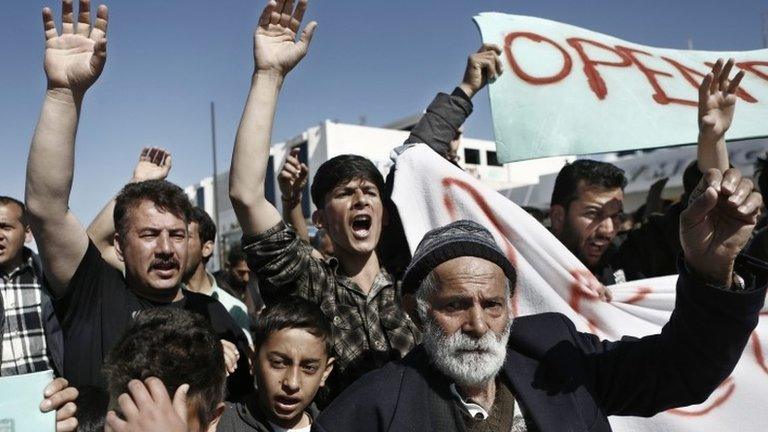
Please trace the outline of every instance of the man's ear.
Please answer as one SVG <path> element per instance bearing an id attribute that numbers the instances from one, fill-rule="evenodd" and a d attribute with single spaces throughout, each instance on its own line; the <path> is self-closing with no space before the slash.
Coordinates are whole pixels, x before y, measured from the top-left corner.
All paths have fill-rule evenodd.
<path id="1" fill-rule="evenodd" d="M 115 251 L 115 254 L 119 261 L 124 262 L 124 258 L 121 244 L 119 235 L 120 234 L 116 233 L 114 235 L 114 239 L 113 243 Z"/>
<path id="2" fill-rule="evenodd" d="M 403 294 L 401 300 L 401 306 L 404 311 L 409 315 L 412 321 L 416 324 L 418 328 L 423 330 L 423 323 L 421 322 L 421 318 L 418 313 L 418 304 L 416 298 L 414 294 Z"/>
<path id="3" fill-rule="evenodd" d="M 210 257 L 211 257 L 214 251 L 214 242 L 212 241 L 206 241 L 202 246 L 202 257 L 205 261 L 206 260 Z"/>
<path id="4" fill-rule="evenodd" d="M 319 229 L 320 229 L 324 228 L 325 224 L 325 220 L 324 215 L 322 210 L 318 209 L 313 212 L 312 217 L 313 224 Z"/>
<path id="5" fill-rule="evenodd" d="M 29 225 L 28 224 L 25 228 L 25 244 L 27 244 L 32 243 L 34 239 L 32 234 L 31 229 Z"/>
<path id="6" fill-rule="evenodd" d="M 216 432 L 218 424 L 224 412 L 225 408 L 225 402 L 219 402 L 216 407 L 213 414 L 212 419 L 207 428 L 206 427 L 206 432 Z"/>
<path id="7" fill-rule="evenodd" d="M 324 386 L 327 379 L 331 373 L 334 367 L 335 359 L 334 357 L 329 357 L 326 364 L 326 368 L 324 372 L 323 373 L 320 383 L 320 387 Z"/>
<path id="8" fill-rule="evenodd" d="M 561 234 L 563 230 L 565 222 L 565 210 L 563 206 L 558 204 L 555 204 L 550 206 L 550 222 L 552 231 L 556 236 Z"/>

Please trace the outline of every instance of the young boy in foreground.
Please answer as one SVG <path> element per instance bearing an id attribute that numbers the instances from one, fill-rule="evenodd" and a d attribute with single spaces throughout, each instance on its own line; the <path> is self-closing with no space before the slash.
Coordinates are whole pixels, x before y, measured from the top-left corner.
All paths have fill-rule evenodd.
<path id="1" fill-rule="evenodd" d="M 332 342 L 331 326 L 316 305 L 301 299 L 293 299 L 286 302 L 277 304 L 265 310 L 257 321 L 254 340 L 256 356 L 256 375 L 258 392 L 239 403 L 234 404 L 228 403 L 217 427 L 218 432 L 258 431 L 263 432 L 309 432 L 318 411 L 312 402 L 319 389 L 323 387 L 333 368 L 334 359 L 331 354 Z"/>

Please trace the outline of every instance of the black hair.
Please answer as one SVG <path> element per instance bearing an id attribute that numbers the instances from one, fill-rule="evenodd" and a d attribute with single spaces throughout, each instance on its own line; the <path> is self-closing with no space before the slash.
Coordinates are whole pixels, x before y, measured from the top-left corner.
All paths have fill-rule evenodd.
<path id="1" fill-rule="evenodd" d="M 256 320 L 254 332 L 254 346 L 257 353 L 260 347 L 272 333 L 285 329 L 294 328 L 306 330 L 311 334 L 324 340 L 327 356 L 331 358 L 333 350 L 333 335 L 331 325 L 320 309 L 318 305 L 303 299 L 292 297 L 271 305 L 260 314 Z"/>
<path id="2" fill-rule="evenodd" d="M 683 193 L 685 202 L 686 204 L 688 199 L 703 177 L 703 173 L 699 170 L 698 165 L 697 159 L 695 159 L 689 163 L 684 171 L 683 176 Z"/>
<path id="3" fill-rule="evenodd" d="M 165 385 L 172 399 L 179 386 L 185 383 L 191 385 L 187 394 L 188 402 L 196 404 L 198 419 L 203 427 L 207 426 L 212 420 L 218 404 L 224 400 L 225 382 L 225 369 L 222 345 L 210 325 L 199 314 L 172 307 L 164 307 L 141 312 L 134 322 L 113 347 L 108 355 L 103 368 L 110 394 L 114 396 L 127 392 L 127 384 L 134 379 L 143 380 L 150 377 L 158 377 Z"/>
<path id="4" fill-rule="evenodd" d="M 216 236 L 216 226 L 209 214 L 204 210 L 198 207 L 192 207 L 190 212 L 189 223 L 193 222 L 197 223 L 198 235 L 201 245 L 207 242 L 215 242 Z M 203 257 L 203 263 L 205 264 L 208 262 L 212 255 L 207 257 Z"/>
<path id="5" fill-rule="evenodd" d="M 21 214 L 20 221 L 24 227 L 28 227 L 28 221 L 26 213 L 26 208 L 24 203 L 12 197 L 6 196 L 0 196 L 0 205 L 5 206 L 13 204 L 18 206 L 21 210 Z"/>
<path id="6" fill-rule="evenodd" d="M 87 385 L 77 387 L 78 392 L 78 396 L 75 402 L 77 409 L 75 416 L 78 422 L 77 429 L 78 432 L 103 432 L 109 403 L 109 396 L 105 389 L 95 386 Z"/>
<path id="7" fill-rule="evenodd" d="M 114 225 L 120 237 L 124 238 L 128 229 L 128 219 L 130 211 L 146 200 L 151 202 L 161 210 L 166 211 L 183 220 L 186 224 L 190 221 L 191 204 L 187 196 L 179 186 L 164 180 L 148 180 L 140 182 L 126 184 L 117 196 L 113 217 Z"/>
<path id="8" fill-rule="evenodd" d="M 578 185 L 582 179 L 589 186 L 596 186 L 607 189 L 612 189 L 619 188 L 623 190 L 626 186 L 627 182 L 624 171 L 612 164 L 608 163 L 585 159 L 580 159 L 568 164 L 561 169 L 556 178 L 551 200 L 551 205 L 561 205 L 567 212 L 571 202 L 578 198 Z"/>
<path id="9" fill-rule="evenodd" d="M 760 192 L 763 196 L 768 197 L 768 152 L 762 157 L 757 157 L 754 168 L 755 175 L 757 176 L 757 185 Z"/>
<path id="10" fill-rule="evenodd" d="M 246 259 L 242 250 L 242 247 L 240 243 L 234 243 L 231 247 L 227 255 L 227 264 L 232 266 L 242 261 L 245 261 Z"/>
<path id="11" fill-rule="evenodd" d="M 373 163 L 368 159 L 364 157 L 356 155 L 339 155 L 323 163 L 318 169 L 313 179 L 311 187 L 311 195 L 314 205 L 319 209 L 324 208 L 326 195 L 336 187 L 347 182 L 357 179 L 363 179 L 372 182 L 378 188 L 380 195 L 384 195 L 385 189 L 383 176 Z"/>

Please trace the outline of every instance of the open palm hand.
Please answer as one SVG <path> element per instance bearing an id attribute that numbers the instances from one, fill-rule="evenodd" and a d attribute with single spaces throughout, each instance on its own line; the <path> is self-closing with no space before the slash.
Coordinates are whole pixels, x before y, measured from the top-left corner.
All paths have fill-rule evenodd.
<path id="1" fill-rule="evenodd" d="M 138 162 L 134 169 L 133 177 L 132 181 L 137 182 L 149 180 L 163 180 L 167 178 L 172 166 L 172 158 L 170 152 L 163 149 L 153 147 L 151 148 L 143 148 Z"/>
<path id="2" fill-rule="evenodd" d="M 300 0 L 294 10 L 294 0 L 271 0 L 263 11 L 254 38 L 254 54 L 257 72 L 275 72 L 282 76 L 286 75 L 306 55 L 308 47 L 317 24 L 313 21 L 305 27 L 298 41 L 295 40 L 307 5 L 307 0 Z"/>
<path id="3" fill-rule="evenodd" d="M 90 0 L 80 0 L 77 26 L 75 28 L 72 0 L 64 0 L 62 4 L 62 33 L 58 33 L 51 9 L 47 8 L 43 9 L 43 17 L 46 39 L 46 46 L 44 62 L 44 68 L 47 76 L 49 89 L 68 89 L 77 93 L 84 93 L 98 78 L 103 70 L 106 59 L 106 36 L 108 17 L 108 12 L 106 6 L 99 6 L 97 13 L 97 17 L 93 26 L 91 26 L 90 11 Z"/>
<path id="4" fill-rule="evenodd" d="M 713 66 L 712 72 L 705 76 L 699 90 L 699 127 L 701 133 L 717 138 L 722 137 L 730 127 L 734 114 L 738 87 L 744 75 L 742 70 L 732 79 L 728 79 L 735 61 L 731 58 L 724 66 L 721 58 Z"/>

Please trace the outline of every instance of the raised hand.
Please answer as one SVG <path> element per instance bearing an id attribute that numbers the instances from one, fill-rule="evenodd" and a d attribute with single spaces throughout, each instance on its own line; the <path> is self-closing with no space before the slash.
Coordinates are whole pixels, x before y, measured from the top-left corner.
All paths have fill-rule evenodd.
<path id="1" fill-rule="evenodd" d="M 304 28 L 298 41 L 295 39 L 308 4 L 308 0 L 299 0 L 294 10 L 294 0 L 271 0 L 263 10 L 254 38 L 254 52 L 256 72 L 276 73 L 280 76 L 284 76 L 297 65 L 300 60 L 305 56 L 317 24 L 314 20 Z"/>
<path id="2" fill-rule="evenodd" d="M 107 412 L 105 432 L 188 432 L 187 422 L 188 414 L 187 400 L 188 384 L 184 384 L 178 387 L 171 402 L 166 386 L 159 378 L 151 377 L 143 381 L 131 380 L 127 386 L 130 394 L 124 393 L 119 396 L 118 402 L 123 418 L 121 418 L 113 411 Z"/>
<path id="3" fill-rule="evenodd" d="M 172 162 L 171 153 L 163 149 L 157 148 L 148 148 L 144 147 L 142 151 L 138 162 L 134 170 L 133 175 L 132 182 L 137 182 L 149 180 L 164 180 L 168 175 L 172 166 Z"/>
<path id="4" fill-rule="evenodd" d="M 710 168 L 692 194 L 687 209 L 681 214 L 680 227 L 681 242 L 687 266 L 705 280 L 723 286 L 730 286 L 735 258 L 747 243 L 755 226 L 762 203 L 761 193 L 753 191 L 753 184 L 751 180 L 743 177 L 737 169 L 729 169 L 723 174 L 718 170 Z"/>
<path id="5" fill-rule="evenodd" d="M 732 80 L 728 80 L 735 61 L 730 58 L 723 67 L 723 59 L 718 59 L 710 73 L 705 76 L 699 89 L 699 98 L 698 121 L 700 134 L 709 141 L 716 141 L 722 138 L 732 123 L 737 98 L 736 95 L 740 83 L 744 75 L 744 70 L 737 73 Z"/>
<path id="6" fill-rule="evenodd" d="M 490 81 L 494 80 L 503 72 L 500 58 L 501 50 L 496 44 L 484 44 L 477 52 L 470 55 L 467 61 L 467 64 L 462 83 L 459 86 L 470 98 L 481 89 Z"/>
<path id="7" fill-rule="evenodd" d="M 74 22 L 73 0 L 62 0 L 62 34 L 57 32 L 52 10 L 47 7 L 43 9 L 43 15 L 46 43 L 44 62 L 44 67 L 47 77 L 49 90 L 58 89 L 70 90 L 75 94 L 82 95 L 97 79 L 103 70 L 107 54 L 107 43 L 106 36 L 108 20 L 108 10 L 106 6 L 102 5 L 98 7 L 95 22 L 91 26 L 90 0 L 80 0 L 77 26 Z"/>
<path id="8" fill-rule="evenodd" d="M 297 204 L 301 197 L 302 192 L 307 183 L 308 175 L 308 168 L 305 164 L 300 162 L 298 158 L 298 149 L 293 149 L 287 157 L 283 166 L 278 176 L 278 183 L 281 193 L 283 202 L 288 203 Z"/>

